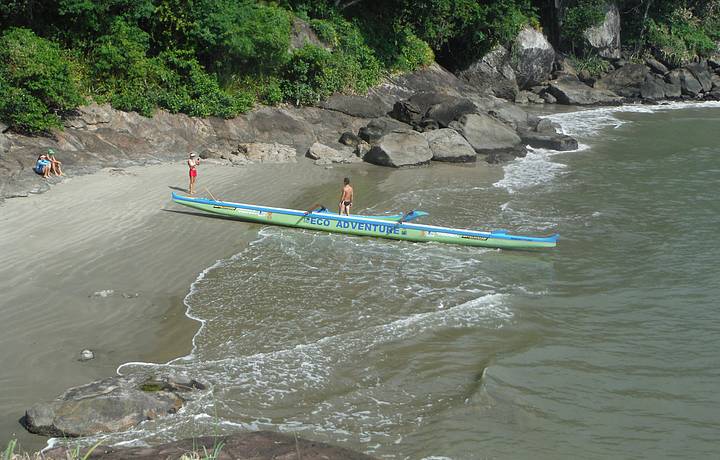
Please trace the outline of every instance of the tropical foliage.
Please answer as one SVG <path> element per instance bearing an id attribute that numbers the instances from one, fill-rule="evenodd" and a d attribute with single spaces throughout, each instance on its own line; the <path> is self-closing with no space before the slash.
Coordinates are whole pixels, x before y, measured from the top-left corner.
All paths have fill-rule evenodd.
<path id="1" fill-rule="evenodd" d="M 231 117 L 250 109 L 255 104 L 312 104 L 337 92 L 363 94 L 386 74 L 415 70 L 436 61 L 450 69 L 463 68 L 498 44 L 508 44 L 523 26 L 541 27 L 562 24 L 552 43 L 565 51 L 576 51 L 594 69 L 604 65 L 584 55 L 584 29 L 604 20 L 606 0 L 568 0 L 558 12 L 548 2 L 537 0 L 281 0 L 273 2 L 250 0 L 7 0 L 0 3 L 0 120 L 18 130 L 37 134 L 61 126 L 61 116 L 86 101 L 107 102 L 120 109 L 151 115 L 157 108 L 199 116 Z M 673 65 L 714 53 L 720 36 L 720 0 L 617 0 L 622 20 L 623 41 L 654 52 Z M 320 41 L 292 44 L 301 28 L 311 28 Z"/>

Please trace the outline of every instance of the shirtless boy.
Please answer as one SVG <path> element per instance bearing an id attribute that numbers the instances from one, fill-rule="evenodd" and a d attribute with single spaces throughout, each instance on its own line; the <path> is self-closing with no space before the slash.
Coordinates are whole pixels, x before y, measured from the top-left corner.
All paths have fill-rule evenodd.
<path id="1" fill-rule="evenodd" d="M 339 214 L 349 215 L 350 209 L 352 207 L 353 195 L 353 188 L 351 187 L 349 178 L 345 177 L 344 180 L 344 185 L 341 192 L 341 196 L 339 206 Z"/>

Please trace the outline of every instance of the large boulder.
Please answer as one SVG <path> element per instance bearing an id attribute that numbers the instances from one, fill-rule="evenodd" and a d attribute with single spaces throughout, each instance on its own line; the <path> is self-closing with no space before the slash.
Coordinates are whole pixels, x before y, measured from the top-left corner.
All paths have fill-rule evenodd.
<path id="1" fill-rule="evenodd" d="M 155 446 L 128 447 L 99 445 L 90 453 L 83 450 L 81 457 L 70 448 L 59 447 L 43 450 L 43 458 L 50 460 L 65 460 L 69 458 L 86 458 L 90 460 L 125 460 L 129 459 L 142 460 L 201 458 L 216 458 L 220 460 L 288 460 L 292 459 L 315 460 L 372 460 L 374 457 L 345 448 L 306 439 L 290 434 L 267 431 L 258 431 L 254 432 L 241 432 L 227 436 L 207 436 L 171 442 Z M 217 451 L 217 456 L 213 455 Z"/>
<path id="2" fill-rule="evenodd" d="M 510 54 L 507 49 L 498 45 L 487 54 L 464 70 L 458 72 L 458 77 L 482 93 L 493 95 L 497 97 L 509 100 L 514 101 L 519 91 L 515 73 L 510 63 Z"/>
<path id="3" fill-rule="evenodd" d="M 666 98 L 666 92 L 665 90 L 667 85 L 664 79 L 659 75 L 653 73 L 649 73 L 640 87 L 640 95 L 643 99 L 652 100 L 658 100 Z"/>
<path id="4" fill-rule="evenodd" d="M 490 116 L 485 114 L 470 114 L 462 117 L 459 121 L 451 123 L 451 127 L 463 135 L 477 153 L 488 155 L 498 151 L 507 152 L 519 152 L 523 150 L 521 140 L 516 131 L 501 122 Z"/>
<path id="5" fill-rule="evenodd" d="M 354 154 L 354 150 L 351 148 L 346 148 L 343 150 L 338 150 L 323 144 L 316 142 L 311 146 L 306 154 L 307 157 L 315 160 L 315 164 L 324 165 L 334 163 L 355 163 L 363 161 L 359 157 Z"/>
<path id="6" fill-rule="evenodd" d="M 605 5 L 605 16 L 603 22 L 596 26 L 591 27 L 584 31 L 584 35 L 591 48 L 600 56 L 606 58 L 620 58 L 620 38 L 621 26 L 620 15 L 618 7 L 613 1 Z"/>
<path id="7" fill-rule="evenodd" d="M 475 151 L 465 138 L 454 129 L 443 128 L 423 133 L 433 154 L 432 159 L 436 161 L 455 162 L 474 162 L 478 159 Z"/>
<path id="8" fill-rule="evenodd" d="M 302 117 L 302 112 L 284 108 L 263 107 L 250 113 L 245 117 L 240 117 L 229 121 L 242 120 L 249 124 L 253 134 L 253 139 L 249 142 L 278 143 L 292 146 L 299 152 L 304 152 L 317 140 L 314 132 L 313 125 Z"/>
<path id="9" fill-rule="evenodd" d="M 294 147 L 287 145 L 276 143 L 244 143 L 237 146 L 238 155 L 251 162 L 256 163 L 293 163 L 297 161 L 297 153 Z"/>
<path id="10" fill-rule="evenodd" d="M 665 88 L 665 98 L 677 98 L 681 97 L 682 93 L 682 87 L 680 77 L 678 71 L 671 71 L 664 76 Z"/>
<path id="11" fill-rule="evenodd" d="M 682 94 L 695 97 L 703 91 L 703 87 L 691 71 L 685 68 L 675 69 L 668 74 L 668 78 L 672 83 L 677 82 L 680 86 Z"/>
<path id="12" fill-rule="evenodd" d="M 317 104 L 320 107 L 328 110 L 340 112 L 354 117 L 365 118 L 376 118 L 385 116 L 392 108 L 381 98 L 373 94 L 369 94 L 364 96 L 335 94 L 326 100 L 322 101 Z"/>
<path id="13" fill-rule="evenodd" d="M 697 79 L 700 84 L 702 88 L 702 92 L 709 92 L 712 88 L 712 74 L 709 69 L 706 61 L 699 62 L 694 62 L 685 66 L 693 75 Z"/>
<path id="14" fill-rule="evenodd" d="M 205 390 L 205 385 L 189 377 L 166 374 L 159 375 L 131 374 L 133 375 L 113 377 L 70 389 L 51 402 L 34 404 L 20 421 L 30 432 L 46 436 L 63 437 L 74 437 L 94 435 L 100 433 L 121 431 L 129 429 L 144 421 L 154 419 L 176 413 L 186 401 L 193 397 L 193 390 Z"/>
<path id="15" fill-rule="evenodd" d="M 513 47 L 513 66 L 519 88 L 526 89 L 532 86 L 537 85 L 549 79 L 555 58 L 555 50 L 542 33 L 530 27 L 525 27 L 520 32 L 516 38 Z"/>
<path id="16" fill-rule="evenodd" d="M 569 75 L 565 75 L 549 82 L 549 86 L 547 92 L 556 98 L 558 103 L 570 105 L 596 105 L 600 104 L 609 105 L 618 104 L 622 103 L 623 98 L 610 90 L 600 89 L 587 86 L 575 77 Z"/>
<path id="17" fill-rule="evenodd" d="M 363 159 L 367 162 L 383 166 L 400 167 L 427 164 L 433 157 L 433 153 L 427 141 L 423 135 L 415 131 L 408 131 L 404 132 L 391 132 L 385 135 L 364 155 Z"/>
<path id="18" fill-rule="evenodd" d="M 448 123 L 457 119 L 464 114 L 476 112 L 478 110 L 476 105 L 468 99 L 440 92 L 421 92 L 411 96 L 410 98 L 396 102 L 390 114 L 394 119 L 413 126 L 417 128 L 425 119 L 429 118 L 437 121 L 440 126 L 447 127 Z"/>
<path id="19" fill-rule="evenodd" d="M 640 86 L 644 83 L 649 72 L 649 68 L 641 64 L 628 64 L 615 70 L 602 78 L 595 83 L 594 87 L 598 89 L 610 90 L 619 95 L 630 98 L 640 97 Z"/>
<path id="20" fill-rule="evenodd" d="M 392 132 L 405 132 L 411 130 L 411 126 L 389 117 L 385 117 L 372 120 L 364 127 L 360 128 L 358 135 L 361 139 L 370 144 L 373 144 L 377 142 L 384 136 Z"/>
<path id="21" fill-rule="evenodd" d="M 661 75 L 666 75 L 669 70 L 665 65 L 655 59 L 650 57 L 645 59 L 645 63 L 651 70 L 651 71 Z"/>

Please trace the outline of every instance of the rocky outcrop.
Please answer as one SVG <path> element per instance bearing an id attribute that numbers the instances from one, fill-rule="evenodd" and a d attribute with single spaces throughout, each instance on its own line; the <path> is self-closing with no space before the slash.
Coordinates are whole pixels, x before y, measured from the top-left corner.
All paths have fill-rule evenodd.
<path id="1" fill-rule="evenodd" d="M 240 155 L 250 162 L 257 163 L 281 163 L 296 162 L 297 152 L 293 147 L 277 143 L 267 144 L 269 143 L 246 143 L 238 145 L 238 151 Z"/>
<path id="2" fill-rule="evenodd" d="M 370 151 L 366 153 L 363 159 L 367 162 L 383 166 L 399 167 L 423 165 L 429 163 L 433 157 L 433 153 L 427 141 L 423 135 L 415 131 L 407 131 L 405 132 L 391 132 L 383 136 L 371 147 Z"/>
<path id="3" fill-rule="evenodd" d="M 605 7 L 605 17 L 602 23 L 599 25 L 591 27 L 584 32 L 584 35 L 592 49 L 597 54 L 602 57 L 615 59 L 620 58 L 620 36 L 621 28 L 620 15 L 618 7 L 614 2 L 608 2 Z"/>
<path id="4" fill-rule="evenodd" d="M 644 82 L 640 85 L 639 92 L 640 97 L 647 100 L 660 100 L 667 97 L 666 90 L 667 84 L 663 78 L 657 74 L 649 73 L 645 78 Z"/>
<path id="5" fill-rule="evenodd" d="M 65 129 L 47 137 L 29 137 L 10 132 L 0 132 L 0 198 L 39 193 L 48 189 L 62 178 L 44 180 L 31 171 L 38 154 L 51 147 L 56 151 L 67 177 L 94 172 L 103 167 L 124 167 L 162 161 L 182 161 L 191 152 L 232 165 L 243 165 L 253 162 L 294 161 L 295 156 L 305 154 L 316 142 L 341 153 L 336 159 L 358 161 L 344 154 L 352 151 L 361 159 L 385 136 L 392 133 L 406 133 L 414 129 L 424 132 L 446 127 L 471 113 L 490 114 L 511 130 L 523 128 L 531 117 L 519 107 L 505 100 L 486 94 L 434 63 L 418 71 L 390 76 L 365 96 L 336 95 L 314 107 L 262 107 L 232 119 L 207 118 L 203 119 L 159 111 L 150 119 L 133 112 L 122 112 L 105 105 L 92 104 L 81 108 L 65 119 Z M 411 102 L 404 107 L 414 106 L 416 114 L 407 119 L 412 125 L 386 116 L 397 102 Z M 549 100 L 552 96 L 545 91 L 543 98 Z M 352 139 L 356 132 L 363 141 Z M 341 140 L 341 133 L 351 133 Z"/>
<path id="6" fill-rule="evenodd" d="M 301 48 L 307 45 L 312 45 L 328 49 L 332 49 L 329 45 L 321 41 L 312 29 L 308 23 L 296 17 L 293 17 L 293 22 L 290 37 L 290 50 Z"/>
<path id="7" fill-rule="evenodd" d="M 691 97 L 696 97 L 702 92 L 703 88 L 702 84 L 697 79 L 690 70 L 684 68 L 674 70 L 669 73 L 669 77 L 671 81 L 679 83 L 682 95 L 687 95 Z"/>
<path id="8" fill-rule="evenodd" d="M 609 90 L 621 96 L 629 98 L 636 98 L 640 96 L 640 88 L 644 83 L 649 72 L 649 68 L 641 64 L 627 64 L 620 68 L 611 72 L 596 82 L 593 88 L 604 90 Z"/>
<path id="9" fill-rule="evenodd" d="M 510 63 L 510 52 L 499 44 L 479 60 L 457 74 L 460 79 L 467 82 L 471 86 L 481 93 L 493 95 L 507 100 L 514 101 L 519 91 L 515 73 Z"/>
<path id="10" fill-rule="evenodd" d="M 521 140 L 517 133 L 511 128 L 501 122 L 490 116 L 485 114 L 472 114 L 461 117 L 459 121 L 451 123 L 451 127 L 463 135 L 463 136 L 477 153 L 486 155 L 488 160 L 495 162 L 502 155 L 509 154 L 517 156 L 524 154 L 524 149 L 521 144 Z"/>
<path id="11" fill-rule="evenodd" d="M 320 143 L 315 142 L 309 149 L 306 155 L 309 158 L 315 160 L 315 165 L 325 165 L 335 163 L 355 163 L 360 162 L 363 160 L 354 154 L 354 150 L 350 148 L 346 148 L 342 150 L 338 150 Z"/>
<path id="12" fill-rule="evenodd" d="M 712 88 L 712 74 L 709 69 L 706 61 L 702 61 L 698 62 L 694 62 L 686 65 L 686 69 L 690 71 L 700 84 L 703 92 L 709 92 Z"/>
<path id="13" fill-rule="evenodd" d="M 478 112 L 477 106 L 469 99 L 438 92 L 423 92 L 414 95 L 407 99 L 396 102 L 390 115 L 397 120 L 412 126 L 419 131 L 434 122 L 438 127 L 447 127 L 449 123 L 458 119 L 465 114 Z"/>
<path id="14" fill-rule="evenodd" d="M 478 159 L 475 151 L 465 138 L 454 129 L 443 128 L 423 133 L 433 154 L 432 160 L 448 162 L 474 162 Z"/>
<path id="15" fill-rule="evenodd" d="M 550 81 L 547 91 L 555 97 L 560 104 L 577 105 L 597 105 L 601 104 L 612 105 L 616 105 L 621 103 L 624 98 L 609 90 L 600 89 L 589 87 L 573 76 L 566 75 L 551 81 Z"/>
<path id="16" fill-rule="evenodd" d="M 145 460 L 192 458 L 189 453 L 198 453 L 202 459 L 205 455 L 216 454 L 217 460 L 279 460 L 284 459 L 325 460 L 329 459 L 340 460 L 372 460 L 373 457 L 347 449 L 282 433 L 266 431 L 239 433 L 228 436 L 206 436 L 168 443 L 153 447 L 110 447 L 101 445 L 89 454 L 83 450 L 83 458 L 107 460 L 124 460 L 128 459 Z M 50 460 L 64 460 L 74 457 L 70 448 L 58 447 L 43 451 L 43 458 Z"/>
<path id="17" fill-rule="evenodd" d="M 525 89 L 548 80 L 553 67 L 555 56 L 555 50 L 542 33 L 530 27 L 525 27 L 520 32 L 516 38 L 513 45 L 513 57 L 512 62 L 516 77 L 517 84 L 521 89 Z"/>
<path id="18" fill-rule="evenodd" d="M 340 112 L 353 117 L 364 118 L 376 118 L 385 116 L 393 107 L 380 97 L 371 93 L 367 96 L 345 95 L 336 94 L 332 96 L 328 99 L 319 103 L 318 107 L 328 110 Z"/>
<path id="19" fill-rule="evenodd" d="M 380 141 L 383 136 L 392 132 L 406 132 L 411 130 L 412 128 L 408 125 L 392 118 L 386 117 L 373 120 L 359 130 L 358 135 L 362 140 L 370 144 L 374 144 Z"/>
<path id="20" fill-rule="evenodd" d="M 126 430 L 144 421 L 154 419 L 176 413 L 184 404 L 186 400 L 193 398 L 196 390 L 205 390 L 205 385 L 187 376 L 168 374 L 149 375 L 142 374 L 114 377 L 70 389 L 51 402 L 34 404 L 20 421 L 30 433 L 58 437 L 74 437 L 94 435 L 100 433 Z"/>

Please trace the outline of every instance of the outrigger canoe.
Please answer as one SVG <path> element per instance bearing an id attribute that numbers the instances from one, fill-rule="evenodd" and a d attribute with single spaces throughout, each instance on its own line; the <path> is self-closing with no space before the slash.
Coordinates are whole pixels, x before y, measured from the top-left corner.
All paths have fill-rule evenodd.
<path id="1" fill-rule="evenodd" d="M 172 193 L 172 200 L 176 203 L 206 212 L 251 222 L 355 235 L 419 242 L 432 242 L 504 249 L 535 249 L 556 247 L 559 234 L 538 237 L 514 235 L 501 231 L 478 231 L 419 224 L 411 221 L 429 214 L 422 211 L 412 211 L 408 213 L 379 216 L 352 215 L 348 216 L 333 213 L 323 208 L 307 211 L 188 197 Z"/>

